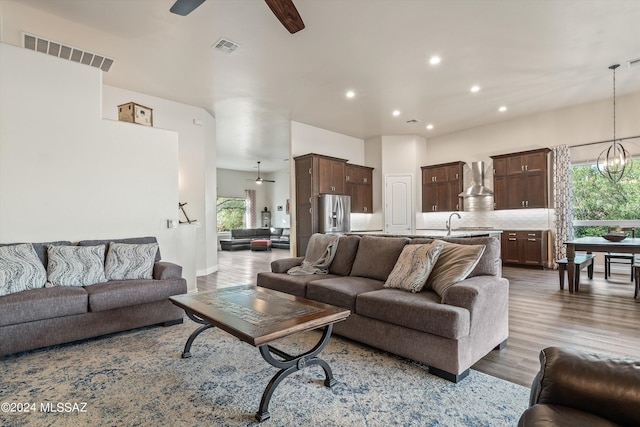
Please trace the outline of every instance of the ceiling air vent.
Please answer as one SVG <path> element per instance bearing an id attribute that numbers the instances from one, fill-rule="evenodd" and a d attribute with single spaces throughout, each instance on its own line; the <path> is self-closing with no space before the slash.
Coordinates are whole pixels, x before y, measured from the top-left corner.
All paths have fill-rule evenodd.
<path id="1" fill-rule="evenodd" d="M 224 53 L 230 53 L 236 50 L 236 49 L 241 46 L 227 39 L 221 38 L 212 46 L 216 49 Z"/>
<path id="2" fill-rule="evenodd" d="M 105 56 L 80 49 L 23 32 L 22 35 L 23 47 L 32 50 L 47 54 L 64 59 L 98 68 L 107 73 L 115 60 Z"/>
<path id="3" fill-rule="evenodd" d="M 628 61 L 627 62 L 628 68 L 634 68 L 640 66 L 640 58 Z"/>

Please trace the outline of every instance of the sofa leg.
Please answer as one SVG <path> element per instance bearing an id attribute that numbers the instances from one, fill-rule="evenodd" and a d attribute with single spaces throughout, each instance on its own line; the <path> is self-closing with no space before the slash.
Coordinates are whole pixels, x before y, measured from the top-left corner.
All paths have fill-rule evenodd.
<path id="1" fill-rule="evenodd" d="M 171 326 L 184 323 L 182 318 L 178 319 L 176 319 L 164 322 L 159 325 L 161 325 L 165 327 Z"/>
<path id="2" fill-rule="evenodd" d="M 507 345 L 507 340 L 505 339 L 504 341 L 497 345 L 494 349 L 495 350 L 503 350 Z"/>
<path id="3" fill-rule="evenodd" d="M 440 369 L 429 366 L 429 371 L 430 373 L 437 376 L 454 383 L 457 383 L 467 377 L 470 371 L 469 369 L 466 370 L 459 374 L 453 374 Z"/>

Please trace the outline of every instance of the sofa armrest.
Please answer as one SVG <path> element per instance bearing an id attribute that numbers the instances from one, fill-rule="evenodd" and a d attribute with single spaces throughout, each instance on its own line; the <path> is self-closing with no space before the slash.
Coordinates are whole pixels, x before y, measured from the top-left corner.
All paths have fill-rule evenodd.
<path id="1" fill-rule="evenodd" d="M 271 268 L 272 272 L 277 273 L 285 273 L 291 268 L 296 266 L 300 266 L 305 257 L 296 257 L 292 258 L 285 258 L 273 261 L 271 264 Z"/>
<path id="2" fill-rule="evenodd" d="M 608 357 L 567 348 L 550 347 L 541 351 L 540 356 L 541 369 L 535 378 L 531 390 L 530 405 L 547 404 L 569 407 L 593 414 L 622 425 L 640 425 L 640 413 L 637 409 L 640 405 L 640 361 Z"/>
<path id="3" fill-rule="evenodd" d="M 442 299 L 441 303 L 466 308 L 473 314 L 474 310 L 483 309 L 490 310 L 495 307 L 497 300 L 508 303 L 508 282 L 506 279 L 494 276 L 474 276 L 476 277 L 466 279 L 448 288 Z M 477 304 L 483 304 L 482 300 L 486 303 L 486 307 L 478 307 Z"/>
<path id="4" fill-rule="evenodd" d="M 182 267 L 176 264 L 168 262 L 155 262 L 153 270 L 153 279 L 159 280 L 170 279 L 182 278 Z"/>

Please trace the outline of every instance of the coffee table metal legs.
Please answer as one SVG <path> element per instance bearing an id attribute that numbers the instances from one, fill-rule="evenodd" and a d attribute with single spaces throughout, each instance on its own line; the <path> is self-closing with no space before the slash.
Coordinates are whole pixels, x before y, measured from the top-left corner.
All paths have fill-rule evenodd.
<path id="1" fill-rule="evenodd" d="M 265 345 L 259 346 L 260 353 L 264 359 L 273 366 L 280 369 L 272 378 L 265 389 L 262 396 L 258 412 L 256 414 L 257 421 L 261 422 L 270 418 L 268 408 L 272 395 L 279 384 L 288 376 L 293 373 L 303 369 L 309 366 L 318 365 L 324 370 L 325 376 L 324 385 L 331 388 L 336 382 L 333 376 L 332 371 L 327 362 L 317 357 L 317 356 L 328 343 L 333 329 L 333 323 L 324 327 L 322 336 L 316 345 L 310 350 L 302 354 L 294 356 L 288 354 L 270 345 Z M 182 358 L 191 358 L 190 348 L 193 342 L 200 334 L 206 330 L 215 327 L 189 311 L 185 310 L 188 317 L 195 322 L 202 325 L 193 332 L 189 337 L 182 353 Z"/>
<path id="2" fill-rule="evenodd" d="M 273 393 L 279 384 L 288 376 L 293 373 L 303 369 L 308 366 L 319 365 L 324 370 L 325 376 L 324 386 L 332 387 L 335 383 L 331 369 L 327 362 L 316 357 L 328 343 L 332 330 L 332 324 L 328 324 L 324 329 L 322 336 L 317 344 L 309 351 L 300 355 L 294 356 L 288 354 L 276 348 L 269 345 L 265 345 L 258 347 L 263 358 L 273 366 L 280 369 L 271 380 L 263 393 L 259 409 L 256 415 L 257 421 L 261 422 L 270 418 L 268 407 Z M 280 359 L 273 358 L 276 354 Z"/>
<path id="3" fill-rule="evenodd" d="M 203 332 L 208 329 L 213 328 L 214 326 L 190 312 L 185 310 L 188 317 L 196 323 L 203 324 L 193 332 L 188 339 L 182 354 L 182 358 L 190 358 L 191 356 L 190 349 L 193 342 L 199 334 Z"/>

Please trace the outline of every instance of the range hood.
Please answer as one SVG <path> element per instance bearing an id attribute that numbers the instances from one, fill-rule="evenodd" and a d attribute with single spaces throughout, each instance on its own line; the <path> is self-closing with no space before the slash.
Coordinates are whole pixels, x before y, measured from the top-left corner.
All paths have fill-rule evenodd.
<path id="1" fill-rule="evenodd" d="M 471 186 L 466 189 L 466 190 L 459 194 L 459 197 L 468 198 L 466 197 L 485 196 L 492 196 L 493 192 L 484 186 L 484 161 L 478 161 L 471 163 Z"/>
<path id="2" fill-rule="evenodd" d="M 480 211 L 493 210 L 493 193 L 491 190 L 484 186 L 484 162 L 482 161 L 472 162 L 470 166 L 471 170 L 471 185 L 458 196 L 464 198 L 464 211 Z"/>

